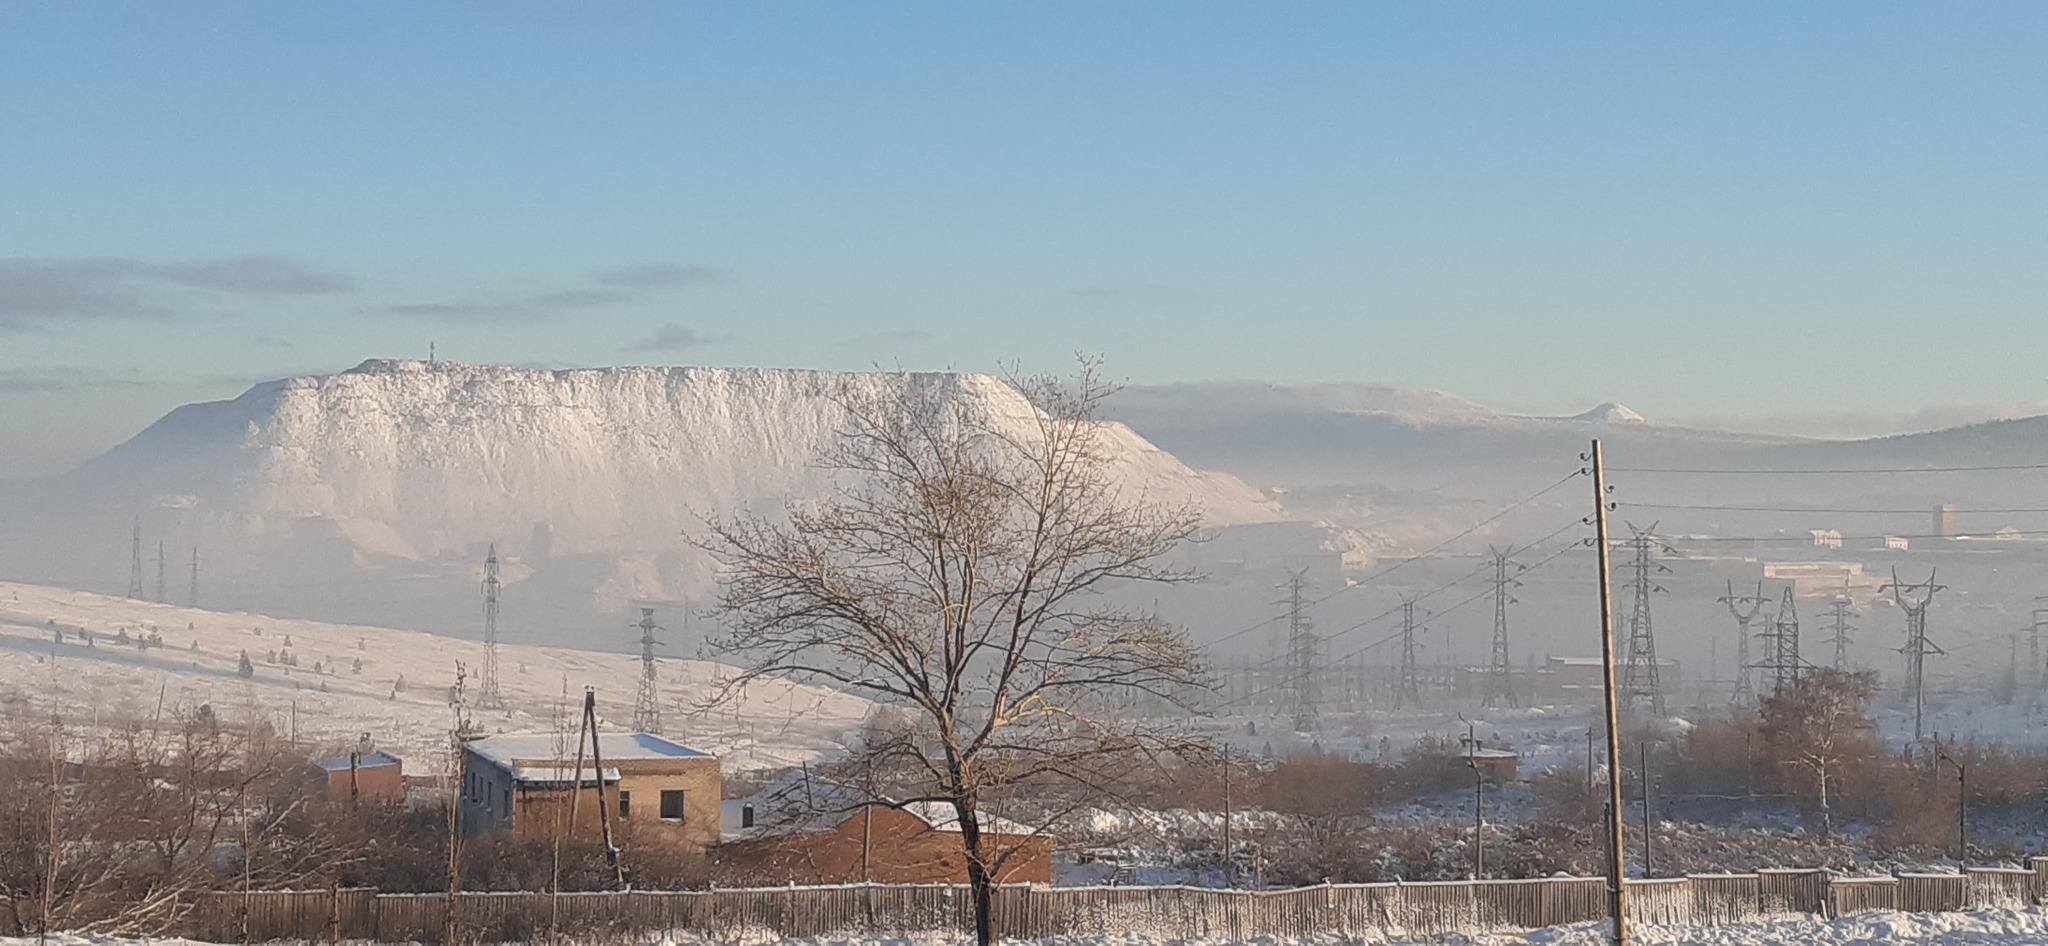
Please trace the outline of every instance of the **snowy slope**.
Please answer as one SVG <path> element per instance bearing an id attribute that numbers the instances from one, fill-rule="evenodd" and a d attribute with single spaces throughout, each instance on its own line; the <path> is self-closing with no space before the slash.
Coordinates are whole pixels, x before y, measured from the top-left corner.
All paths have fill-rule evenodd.
<path id="1" fill-rule="evenodd" d="M 2038 908 L 1981 910 L 1923 914 L 1876 911 L 1852 914 L 1832 920 L 1801 916 L 1708 926 L 1631 926 L 1631 941 L 1649 946 L 1828 946 L 1855 944 L 1947 944 L 1951 946 L 2016 946 L 2048 942 L 2048 914 Z M 1460 946 L 1505 946 L 1527 942 L 1557 946 L 1598 946 L 1611 941 L 1604 924 L 1582 924 L 1529 932 L 1460 935 L 1426 941 Z M 834 935 L 782 941 L 798 946 L 952 946 L 963 941 L 959 936 L 909 932 L 889 935 Z M 1105 933 L 1086 936 L 1066 936 L 1043 940 L 1005 940 L 1020 944 L 1054 946 L 1196 946 L 1225 940 L 1186 941 L 1141 933 Z M 201 946 L 185 939 L 134 939 L 58 935 L 46 941 L 57 946 Z M 637 940 L 650 946 L 708 946 L 719 943 L 765 943 L 778 941 L 764 934 L 727 940 L 689 933 L 671 933 Z M 1337 933 L 1305 940 L 1263 938 L 1255 941 L 1263 946 L 1287 946 L 1347 942 Z M 0 946 L 29 946 L 42 942 L 33 937 L 0 937 Z M 1393 943 L 1425 942 L 1397 939 Z"/>
<path id="2" fill-rule="evenodd" d="M 486 539 L 524 539 L 538 522 L 550 525 L 557 554 L 674 549 L 708 517 L 825 494 L 829 480 L 811 464 L 843 424 L 833 394 L 843 386 L 879 395 L 920 387 L 1001 423 L 1024 423 L 1032 408 L 1013 388 L 990 376 L 952 373 L 844 373 L 778 369 L 633 367 L 558 371 L 417 361 L 369 361 L 348 372 L 263 383 L 233 401 L 188 405 L 65 478 L 77 493 L 183 509 L 214 526 L 230 525 L 243 534 L 271 534 L 307 516 L 331 520 L 357 549 L 398 558 L 421 558 Z M 1108 447 L 1124 485 L 1161 501 L 1198 504 L 1212 525 L 1278 519 L 1278 508 L 1228 475 L 1198 472 L 1119 425 L 1108 432 Z"/>
<path id="3" fill-rule="evenodd" d="M 40 586 L 0 582 L 0 703 L 44 709 L 53 702 L 74 725 L 153 715 L 195 711 L 203 703 L 232 721 L 257 712 L 286 732 L 295 720 L 303 743 L 341 746 L 365 731 L 408 761 L 409 771 L 436 772 L 452 719 L 448 698 L 458 660 L 467 667 L 473 697 L 484 655 L 479 643 L 412 631 L 199 610 Z M 706 711 L 703 704 L 730 667 L 707 661 L 661 658 L 657 669 L 666 735 L 726 758 L 727 769 L 790 764 L 831 754 L 868 713 L 868 701 L 827 689 L 772 681 L 755 683 L 737 701 Z M 631 720 L 640 668 L 637 658 L 562 648 L 505 644 L 500 647 L 500 678 L 505 710 L 472 710 L 473 720 L 488 732 L 550 732 L 564 689 L 579 702 L 584 686 L 594 686 L 606 725 L 622 728 Z M 256 669 L 249 679 L 237 675 L 238 656 L 246 649 Z M 160 633 L 164 646 L 141 649 L 132 640 Z M 277 651 L 296 656 L 296 668 L 270 661 Z"/>

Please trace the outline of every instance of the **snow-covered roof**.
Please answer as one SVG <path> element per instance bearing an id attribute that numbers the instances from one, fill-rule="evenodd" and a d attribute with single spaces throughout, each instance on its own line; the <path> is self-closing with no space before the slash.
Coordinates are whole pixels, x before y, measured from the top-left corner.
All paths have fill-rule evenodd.
<path id="1" fill-rule="evenodd" d="M 856 786 L 796 771 L 746 798 L 725 800 L 723 808 L 723 832 L 728 839 L 828 830 L 839 825 L 871 803 L 899 809 L 921 821 L 934 831 L 958 832 L 960 823 L 950 802 L 920 801 L 899 804 L 886 797 L 871 796 Z M 985 831 L 1012 836 L 1035 833 L 1030 827 L 983 812 L 978 815 Z M 744 825 L 744 809 L 751 804 L 754 810 L 754 825 Z"/>
<path id="2" fill-rule="evenodd" d="M 1460 750 L 1460 757 L 1483 760 L 1511 760 L 1520 758 L 1519 753 L 1509 750 L 1483 747 L 1475 748 L 1468 747 Z"/>
<path id="3" fill-rule="evenodd" d="M 748 837 L 804 831 L 826 830 L 844 821 L 870 799 L 866 793 L 851 785 L 802 772 L 792 772 L 745 798 L 725 800 L 722 811 L 723 833 L 729 837 Z M 745 825 L 744 811 L 749 805 L 753 808 L 754 824 Z"/>
<path id="4" fill-rule="evenodd" d="M 401 760 L 383 751 L 373 751 L 359 755 L 355 763 L 355 768 L 360 769 L 402 764 Z M 320 767 L 329 772 L 346 771 L 351 768 L 351 759 L 347 756 L 325 760 L 319 763 Z"/>
<path id="5" fill-rule="evenodd" d="M 554 734 L 508 734 L 483 737 L 466 742 L 464 748 L 503 768 L 512 769 L 521 765 L 553 765 L 576 757 L 576 740 L 572 737 L 560 743 Z M 645 733 L 607 733 L 598 735 L 598 754 L 604 762 L 694 758 L 711 758 L 708 754 L 679 744 L 659 736 Z M 586 746 L 584 755 L 588 760 L 591 754 Z"/>
<path id="6" fill-rule="evenodd" d="M 922 801 L 903 804 L 902 809 L 923 821 L 935 831 L 948 832 L 959 832 L 960 824 L 956 811 L 950 803 L 934 801 Z M 1034 829 L 1017 822 L 991 815 L 985 812 L 977 812 L 977 818 L 982 830 L 1003 835 L 1028 835 L 1034 833 Z"/>

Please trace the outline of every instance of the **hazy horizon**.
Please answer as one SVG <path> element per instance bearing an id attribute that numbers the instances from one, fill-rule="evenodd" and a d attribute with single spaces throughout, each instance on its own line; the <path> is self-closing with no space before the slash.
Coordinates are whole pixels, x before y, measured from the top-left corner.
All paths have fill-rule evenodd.
<path id="1" fill-rule="evenodd" d="M 33 416 L 0 427 L 21 448 L 0 454 L 0 481 L 46 478 L 60 475 L 130 438 L 184 404 L 233 400 L 257 384 L 293 377 L 329 375 L 345 371 L 367 359 L 325 369 L 254 374 L 246 378 L 196 379 L 187 383 L 100 378 L 54 379 L 36 385 L 12 384 L 0 375 L 0 399 L 11 393 L 91 397 L 112 392 L 122 396 L 105 404 L 106 427 L 96 430 L 63 417 Z M 1929 431 L 1997 420 L 2048 414 L 2048 400 L 2027 402 L 1951 402 L 1898 410 L 1826 410 L 1765 412 L 1743 415 L 1703 415 L 1645 416 L 1650 424 L 1841 441 Z M 1127 383 L 1131 392 L 1227 391 L 1235 386 L 1254 385 L 1337 391 L 1378 387 L 1443 394 L 1499 414 L 1538 417 L 1569 417 L 1609 402 L 1635 407 L 1627 394 L 1532 404 L 1491 403 L 1432 385 L 1366 380 L 1276 380 L 1221 378 L 1153 384 Z M 611 365 L 517 363 L 509 366 L 551 370 L 669 364 L 625 359 Z M 706 360 L 688 366 L 808 368 L 801 365 L 735 365 Z M 922 369 L 998 373 L 1001 366 Z"/>

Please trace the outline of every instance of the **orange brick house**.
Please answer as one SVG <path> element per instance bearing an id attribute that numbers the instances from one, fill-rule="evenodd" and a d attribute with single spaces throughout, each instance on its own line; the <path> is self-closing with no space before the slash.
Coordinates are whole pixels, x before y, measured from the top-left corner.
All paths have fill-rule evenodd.
<path id="1" fill-rule="evenodd" d="M 893 803 L 883 798 L 871 804 L 865 794 L 845 784 L 797 773 L 750 797 L 725 802 L 724 842 L 718 854 L 727 869 L 755 884 L 823 884 L 859 882 L 929 884 L 968 882 L 957 815 L 949 804 L 934 802 Z M 990 857 L 1002 857 L 996 882 L 1051 884 L 1053 871 L 1051 838 L 1015 822 L 982 814 L 982 841 Z"/>
<path id="2" fill-rule="evenodd" d="M 366 746 L 343 756 L 319 762 L 327 783 L 327 795 L 334 800 L 385 803 L 399 803 L 405 800 L 406 790 L 403 778 L 402 760 L 386 752 L 370 749 Z"/>
<path id="3" fill-rule="evenodd" d="M 563 747 L 553 735 L 497 735 L 468 740 L 463 745 L 461 798 L 463 823 L 470 832 L 508 831 L 523 837 L 547 838 L 562 829 L 572 796 L 577 798 L 578 835 L 599 830 L 598 779 L 603 780 L 605 801 L 618 828 L 645 837 L 657 837 L 703 849 L 718 844 L 723 785 L 717 757 L 647 733 L 606 733 L 597 738 L 603 768 L 595 768 L 587 753 L 580 772 L 576 770 L 574 736 Z"/>

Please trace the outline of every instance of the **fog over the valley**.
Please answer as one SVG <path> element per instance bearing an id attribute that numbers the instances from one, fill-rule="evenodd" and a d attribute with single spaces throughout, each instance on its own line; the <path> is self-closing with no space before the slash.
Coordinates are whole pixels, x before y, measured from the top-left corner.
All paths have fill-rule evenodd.
<path id="1" fill-rule="evenodd" d="M 1934 618 L 1952 658 L 1935 671 L 1940 686 L 1967 688 L 1997 672 L 2031 613 L 2048 541 L 2048 514 L 2035 499 L 2048 457 L 2048 419 L 2018 419 L 1873 439 L 1823 439 L 1666 423 L 1611 402 L 1568 417 L 1510 413 L 1439 391 L 1383 385 L 1226 383 L 1128 387 L 1113 399 L 1107 451 L 1132 496 L 1202 509 L 1203 538 L 1175 555 L 1204 581 L 1144 592 L 1144 602 L 1228 659 L 1260 659 L 1279 646 L 1276 602 L 1291 571 L 1305 574 L 1328 657 L 1384 664 L 1399 600 L 1422 595 L 1430 617 L 1425 661 L 1452 666 L 1484 660 L 1492 619 L 1478 574 L 1490 546 L 1537 547 L 1514 554 L 1530 571 L 1515 605 L 1515 663 L 1594 654 L 1588 488 L 1580 455 L 1593 437 L 1606 443 L 1620 534 L 1630 522 L 1660 535 L 1659 651 L 1708 688 L 1732 676 L 1732 624 L 1716 597 L 1810 560 L 1830 562 L 1863 613 L 1856 662 L 1883 670 L 1894 663 L 1900 620 L 1877 590 L 1896 565 L 1909 582 L 1937 567 L 1947 590 Z M 743 369 L 531 369 L 374 360 L 345 373 L 261 383 L 233 401 L 180 406 L 130 440 L 60 477 L 5 484 L 0 569 L 12 579 L 119 595 L 127 591 L 138 533 L 148 596 L 162 568 L 173 603 L 189 597 L 195 553 L 200 606 L 475 637 L 480 562 L 493 544 L 507 563 L 501 636 L 520 643 L 623 649 L 625 619 L 644 605 L 664 610 L 680 656 L 700 649 L 717 568 L 693 540 L 709 519 L 814 498 L 837 486 L 812 461 L 833 435 L 832 385 L 944 385 L 986 416 L 1018 418 L 1028 409 L 999 381 L 986 375 L 790 372 Z M 1811 578 L 1798 585 L 1816 614 L 1839 589 Z M 1815 545 L 1812 529 L 1841 533 L 1840 548 Z M 1942 503 L 1956 507 L 1947 528 L 1931 518 Z M 1913 473 L 1925 467 L 2023 467 Z"/>

